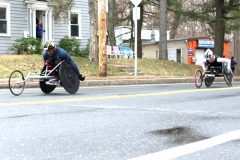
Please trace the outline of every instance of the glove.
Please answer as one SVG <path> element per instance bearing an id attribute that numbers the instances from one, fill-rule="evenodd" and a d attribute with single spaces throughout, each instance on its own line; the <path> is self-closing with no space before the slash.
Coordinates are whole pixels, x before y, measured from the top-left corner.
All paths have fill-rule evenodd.
<path id="1" fill-rule="evenodd" d="M 46 60 L 46 63 L 45 63 L 48 68 L 51 68 L 53 65 L 53 63 L 51 59 Z"/>

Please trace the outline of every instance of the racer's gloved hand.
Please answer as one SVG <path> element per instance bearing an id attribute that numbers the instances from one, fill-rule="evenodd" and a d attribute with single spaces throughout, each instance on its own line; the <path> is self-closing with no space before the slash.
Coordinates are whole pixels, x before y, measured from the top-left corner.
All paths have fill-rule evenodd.
<path id="1" fill-rule="evenodd" d="M 85 76 L 81 75 L 80 74 L 79 79 L 80 81 L 84 81 L 85 80 Z"/>
<path id="2" fill-rule="evenodd" d="M 54 65 L 57 66 L 61 61 L 61 59 L 58 59 L 54 61 Z"/>
<path id="3" fill-rule="evenodd" d="M 48 68 L 51 68 L 53 65 L 53 61 L 51 59 L 47 59 L 45 64 L 46 64 Z"/>

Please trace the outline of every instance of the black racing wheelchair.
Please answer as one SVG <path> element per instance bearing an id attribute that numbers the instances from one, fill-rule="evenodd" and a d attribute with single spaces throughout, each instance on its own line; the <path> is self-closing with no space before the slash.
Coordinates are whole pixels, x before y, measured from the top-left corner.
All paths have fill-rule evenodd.
<path id="1" fill-rule="evenodd" d="M 202 86 L 203 81 L 204 79 L 205 85 L 206 87 L 210 87 L 213 83 L 215 79 L 215 77 L 224 77 L 224 79 L 227 85 L 230 87 L 234 85 L 234 76 L 232 72 L 232 70 L 230 74 L 228 74 L 226 73 L 227 69 L 227 65 L 226 63 L 222 63 L 222 65 L 218 66 L 213 66 L 209 65 L 207 71 L 203 74 L 202 75 L 202 71 L 199 69 L 196 70 L 194 76 L 194 82 L 196 87 L 199 88 Z"/>
<path id="2" fill-rule="evenodd" d="M 21 95 L 23 91 L 25 86 L 25 82 L 29 80 L 30 81 L 39 81 L 39 85 L 41 89 L 45 94 L 49 94 L 50 93 L 59 85 L 63 86 L 63 87 L 67 92 L 71 94 L 75 94 L 78 91 L 80 83 L 77 75 L 74 71 L 70 65 L 63 60 L 59 62 L 56 66 L 51 69 L 45 64 L 43 68 L 40 73 L 34 72 L 36 73 L 29 72 L 25 79 L 24 76 L 21 71 L 17 70 L 15 70 L 11 73 L 9 77 L 8 86 L 10 90 L 13 95 L 17 96 Z"/>

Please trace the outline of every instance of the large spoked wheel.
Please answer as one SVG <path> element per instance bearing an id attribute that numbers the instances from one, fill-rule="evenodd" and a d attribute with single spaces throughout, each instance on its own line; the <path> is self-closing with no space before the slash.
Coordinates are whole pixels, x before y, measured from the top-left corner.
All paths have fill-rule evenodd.
<path id="1" fill-rule="evenodd" d="M 230 87 L 234 85 L 234 76 L 231 70 L 230 69 L 230 74 L 227 74 L 227 65 L 228 64 L 224 63 L 222 65 L 222 71 L 224 78 L 225 81 L 228 86 Z"/>
<path id="2" fill-rule="evenodd" d="M 205 83 L 206 87 L 210 87 L 212 85 L 215 78 L 216 77 L 205 77 Z"/>
<path id="3" fill-rule="evenodd" d="M 223 74 L 224 78 L 224 79 L 227 85 L 230 87 L 234 85 L 234 76 L 232 72 L 232 70 L 230 74 L 223 73 L 225 74 Z"/>
<path id="4" fill-rule="evenodd" d="M 25 85 L 25 80 L 23 75 L 21 71 L 17 70 L 14 70 L 10 75 L 9 79 L 8 84 L 10 90 L 13 95 L 17 96 L 21 95 L 24 89 Z"/>
<path id="5" fill-rule="evenodd" d="M 202 72 L 202 71 L 198 69 L 195 71 L 194 78 L 194 82 L 196 87 L 199 88 L 202 86 L 203 79 Z"/>

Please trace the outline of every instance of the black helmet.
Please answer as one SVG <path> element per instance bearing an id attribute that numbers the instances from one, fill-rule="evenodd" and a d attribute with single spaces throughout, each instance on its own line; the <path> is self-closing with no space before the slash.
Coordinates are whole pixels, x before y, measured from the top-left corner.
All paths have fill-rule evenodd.
<path id="1" fill-rule="evenodd" d="M 47 50 L 51 49 L 55 47 L 55 45 L 52 40 L 48 40 L 45 44 L 44 46 L 44 50 Z"/>

